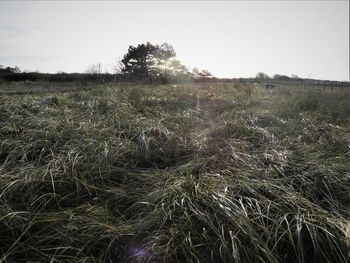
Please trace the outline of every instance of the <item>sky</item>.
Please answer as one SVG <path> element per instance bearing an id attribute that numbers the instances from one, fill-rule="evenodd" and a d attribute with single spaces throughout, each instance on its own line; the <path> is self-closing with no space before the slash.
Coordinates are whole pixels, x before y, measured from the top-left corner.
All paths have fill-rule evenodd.
<path id="1" fill-rule="evenodd" d="M 253 77 L 260 71 L 270 75 L 279 74 L 322 79 L 349 81 L 349 1 L 197 1 L 144 1 L 0 1 L 0 65 L 17 66 L 24 70 L 46 72 L 84 72 L 90 64 L 101 63 L 106 70 L 126 53 L 129 46 L 149 42 L 156 44 L 169 43 L 174 47 L 178 59 L 189 68 L 195 67 L 208 70 L 215 76 L 228 78 Z"/>

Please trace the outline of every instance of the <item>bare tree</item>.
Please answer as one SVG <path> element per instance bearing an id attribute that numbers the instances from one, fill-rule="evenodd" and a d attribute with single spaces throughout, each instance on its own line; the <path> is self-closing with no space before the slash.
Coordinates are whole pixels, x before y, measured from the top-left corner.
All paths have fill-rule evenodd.
<path id="1" fill-rule="evenodd" d="M 113 62 L 111 66 L 113 70 L 116 74 L 122 74 L 124 69 L 125 69 L 125 67 L 124 63 L 123 63 L 121 58 L 120 57 L 114 62 Z"/>
<path id="2" fill-rule="evenodd" d="M 195 68 L 192 70 L 192 74 L 193 78 L 198 79 L 210 79 L 215 77 L 207 70 L 201 70 L 197 68 Z"/>
<path id="3" fill-rule="evenodd" d="M 101 63 L 97 63 L 95 64 L 90 64 L 85 71 L 85 73 L 94 74 L 101 74 L 102 72 L 102 65 Z"/>

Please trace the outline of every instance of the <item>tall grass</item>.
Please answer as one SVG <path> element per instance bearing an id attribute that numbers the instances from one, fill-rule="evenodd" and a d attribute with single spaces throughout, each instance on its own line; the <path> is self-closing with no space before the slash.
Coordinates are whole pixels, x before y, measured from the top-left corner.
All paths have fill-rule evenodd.
<path id="1" fill-rule="evenodd" d="M 177 86 L 144 86 L 107 84 L 87 90 L 74 88 L 55 91 L 25 94 L 10 90 L 0 98 L 0 262 L 348 262 L 350 243 L 350 170 L 348 165 L 350 145 L 349 118 L 349 90 L 329 91 L 281 87 L 270 90 L 247 85 L 185 84 Z"/>

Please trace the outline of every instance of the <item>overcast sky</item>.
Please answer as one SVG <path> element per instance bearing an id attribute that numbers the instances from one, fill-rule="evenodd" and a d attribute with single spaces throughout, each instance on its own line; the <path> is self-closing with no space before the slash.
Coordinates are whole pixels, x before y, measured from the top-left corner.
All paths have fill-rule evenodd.
<path id="1" fill-rule="evenodd" d="M 88 1 L 69 2 L 65 1 L 49 2 L 32 1 L 20 2 L 0 1 L 0 64 L 12 66 L 16 65 L 23 69 L 45 72 L 83 72 L 91 64 L 99 62 L 107 66 L 127 52 L 128 46 L 148 42 L 160 44 L 166 42 L 173 46 L 179 59 L 190 68 L 196 67 L 208 70 L 218 77 L 250 77 L 261 71 L 271 75 L 276 74 L 295 75 L 306 77 L 336 80 L 349 80 L 349 1 L 221 1 L 175 1 L 171 2 L 147 1 L 120 1 L 116 2 Z"/>

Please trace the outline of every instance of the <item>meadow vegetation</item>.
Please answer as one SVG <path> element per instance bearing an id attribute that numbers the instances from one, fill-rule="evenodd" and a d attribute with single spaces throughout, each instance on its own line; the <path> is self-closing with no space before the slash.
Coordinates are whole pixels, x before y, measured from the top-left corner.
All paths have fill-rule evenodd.
<path id="1" fill-rule="evenodd" d="M 48 83 L 5 83 L 0 86 L 0 262 L 300 262 L 349 262 L 350 232 L 350 167 L 349 90 L 331 90 L 308 87 L 278 85 L 271 91 L 259 85 L 237 83 L 192 83 L 177 85 L 143 85 L 115 83 L 78 86 Z"/>

